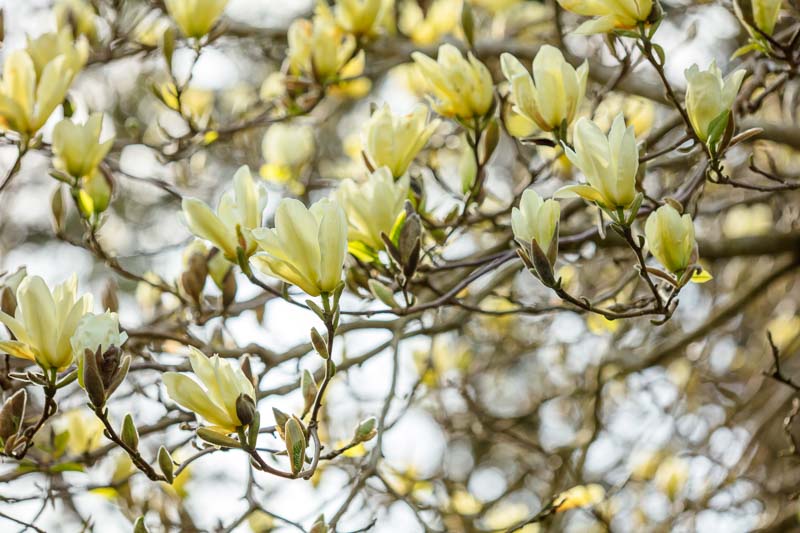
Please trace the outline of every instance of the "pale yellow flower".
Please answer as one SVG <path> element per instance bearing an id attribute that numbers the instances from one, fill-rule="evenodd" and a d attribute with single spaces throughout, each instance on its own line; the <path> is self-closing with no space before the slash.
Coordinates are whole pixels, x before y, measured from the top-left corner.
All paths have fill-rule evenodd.
<path id="1" fill-rule="evenodd" d="M 561 127 L 562 123 L 571 124 L 584 97 L 588 75 L 588 64 L 586 60 L 577 70 L 565 61 L 561 51 L 551 45 L 544 45 L 537 54 L 533 62 L 533 78 L 521 63 L 512 55 L 508 53 L 501 54 L 502 71 L 510 84 L 515 103 L 514 110 L 518 113 L 536 124 L 544 131 L 552 131 Z"/>
<path id="2" fill-rule="evenodd" d="M 222 14 L 229 0 L 165 0 L 167 11 L 182 32 L 186 37 L 201 38 L 209 32 Z"/>
<path id="3" fill-rule="evenodd" d="M 90 175 L 98 166 L 113 145 L 113 137 L 101 143 L 99 141 L 102 128 L 103 118 L 103 113 L 93 113 L 84 124 L 77 124 L 69 119 L 62 120 L 54 127 L 52 144 L 56 167 L 73 177 L 79 178 Z"/>
<path id="4" fill-rule="evenodd" d="M 65 57 L 66 66 L 71 73 L 70 80 L 83 68 L 88 58 L 89 48 L 87 40 L 81 36 L 75 41 L 70 28 L 64 28 L 56 32 L 45 33 L 35 38 L 27 37 L 27 51 L 33 61 L 37 78 L 41 80 L 47 66 L 61 56 Z"/>
<path id="5" fill-rule="evenodd" d="M 234 433 L 241 424 L 236 409 L 237 398 L 242 394 L 256 400 L 253 383 L 248 379 L 234 361 L 223 359 L 216 355 L 210 358 L 192 346 L 188 355 L 193 372 L 200 382 L 184 374 L 175 372 L 167 372 L 162 375 L 168 394 L 176 403 L 193 412 L 212 425 L 211 429 L 215 429 L 225 433 Z"/>
<path id="6" fill-rule="evenodd" d="M 289 123 L 276 123 L 269 127 L 262 140 L 262 154 L 265 160 L 265 165 L 261 167 L 260 173 L 263 178 L 269 181 L 281 184 L 290 184 L 301 176 L 304 169 L 314 156 L 315 146 L 314 132 L 311 126 Z"/>
<path id="7" fill-rule="evenodd" d="M 402 116 L 393 114 L 387 104 L 375 111 L 362 130 L 363 151 L 373 168 L 384 166 L 388 167 L 394 177 L 398 178 L 404 174 L 415 157 L 424 146 L 440 124 L 439 120 L 428 121 L 428 112 L 424 105 L 416 105 L 411 113 Z"/>
<path id="8" fill-rule="evenodd" d="M 562 512 L 571 509 L 591 506 L 602 502 L 605 498 L 605 489 L 600 484 L 589 484 L 587 485 L 581 485 L 573 487 L 559 495 L 556 499 L 558 512 Z"/>
<path id="9" fill-rule="evenodd" d="M 350 241 L 362 242 L 374 250 L 383 250 L 382 232 L 389 235 L 398 217 L 403 211 L 403 206 L 409 191 L 409 180 L 407 176 L 395 181 L 387 167 L 380 167 L 368 177 L 366 181 L 358 183 L 351 179 L 344 180 L 337 191 L 335 197 L 344 210 L 349 224 L 348 237 Z"/>
<path id="10" fill-rule="evenodd" d="M 565 187 L 556 192 L 555 197 L 576 194 L 589 201 L 609 209 L 626 208 L 632 204 L 636 196 L 635 183 L 639 162 L 635 136 L 632 127 L 626 127 L 623 115 L 619 114 L 615 119 L 607 137 L 594 122 L 584 117 L 577 121 L 574 130 L 574 150 L 565 146 L 565 152 L 570 161 L 584 173 L 589 185 L 573 185 Z"/>
<path id="11" fill-rule="evenodd" d="M 736 70 L 723 79 L 722 72 L 713 61 L 707 70 L 701 72 L 696 64 L 685 71 L 687 82 L 686 98 L 685 103 L 687 112 L 694 130 L 700 140 L 706 143 L 711 132 L 710 127 L 713 121 L 726 112 L 731 110 L 746 72 L 744 69 Z"/>
<path id="12" fill-rule="evenodd" d="M 340 284 L 343 265 L 347 249 L 347 220 L 344 212 L 338 204 L 327 199 L 322 199 L 308 208 L 296 199 L 284 198 L 277 207 L 274 229 L 260 228 L 251 232 L 263 252 L 255 255 L 252 259 L 256 267 L 264 273 L 276 277 L 296 286 L 312 297 L 331 292 Z"/>
<path id="13" fill-rule="evenodd" d="M 412 58 L 426 79 L 428 92 L 432 98 L 432 106 L 440 114 L 446 117 L 455 117 L 466 120 L 485 116 L 491 107 L 494 95 L 491 75 L 487 67 L 469 52 L 466 60 L 456 47 L 450 44 L 444 44 L 439 48 L 437 61 L 420 52 L 413 52 Z"/>
<path id="14" fill-rule="evenodd" d="M 678 273 L 686 269 L 692 262 L 696 246 L 694 226 L 690 214 L 681 215 L 675 208 L 667 204 L 650 214 L 645 225 L 645 233 L 649 249 L 659 262 L 671 272 Z"/>
<path id="15" fill-rule="evenodd" d="M 119 322 L 117 313 L 107 311 L 99 314 L 88 313 L 82 317 L 70 339 L 71 346 L 77 358 L 83 356 L 87 349 L 93 352 L 99 350 L 104 353 L 112 346 L 121 347 L 127 339 L 127 333 L 119 331 Z"/>
<path id="16" fill-rule="evenodd" d="M 604 33 L 616 29 L 627 29 L 636 27 L 639 22 L 646 22 L 650 16 L 653 5 L 653 0 L 558 0 L 559 4 L 566 10 L 584 16 L 599 17 L 582 23 L 574 32 L 578 34 L 585 34 Z"/>
<path id="17" fill-rule="evenodd" d="M 64 414 L 58 421 L 58 425 L 64 430 L 68 431 L 67 446 L 67 450 L 74 455 L 80 455 L 91 452 L 98 449 L 102 444 L 104 440 L 104 424 L 95 415 L 86 409 L 72 409 Z"/>
<path id="18" fill-rule="evenodd" d="M 526 189 L 523 194 L 519 206 L 512 209 L 512 229 L 515 238 L 524 249 L 530 251 L 531 244 L 534 240 L 544 253 L 548 253 L 549 249 L 558 229 L 558 224 L 560 216 L 560 204 L 553 199 L 543 200 L 533 189 Z"/>
<path id="19" fill-rule="evenodd" d="M 267 200 L 267 193 L 263 186 L 255 182 L 247 166 L 241 166 L 233 177 L 233 189 L 225 193 L 220 200 L 215 214 L 205 202 L 195 198 L 183 198 L 182 207 L 187 226 L 195 236 L 210 241 L 222 251 L 226 259 L 234 263 L 238 262 L 237 248 L 241 247 L 246 257 L 255 252 L 257 244 L 250 236 L 249 230 L 261 227 L 264 208 Z"/>
<path id="20" fill-rule="evenodd" d="M 434 44 L 440 41 L 444 36 L 457 30 L 459 26 L 462 0 L 434 0 L 424 12 L 416 0 L 406 0 L 401 4 L 398 25 L 400 29 L 404 34 L 409 36 L 413 43 L 421 46 Z"/>
<path id="21" fill-rule="evenodd" d="M 85 63 L 88 53 L 88 47 L 85 39 L 81 38 L 78 43 L 73 45 L 68 28 L 58 33 L 46 34 L 34 40 L 29 40 L 28 48 L 14 51 L 7 56 L 3 69 L 3 77 L 0 83 L 0 125 L 26 136 L 32 136 L 43 126 L 53 111 L 64 99 L 74 77 Z"/>
<path id="22" fill-rule="evenodd" d="M 86 0 L 57 0 L 53 9 L 58 30 L 66 28 L 72 31 L 74 35 L 83 35 L 92 42 L 97 39 L 97 15 L 92 5 Z"/>
<path id="23" fill-rule="evenodd" d="M 335 8 L 335 15 L 336 21 L 341 28 L 355 35 L 362 35 L 369 36 L 376 33 L 380 25 L 382 13 L 383 0 L 337 0 Z"/>
<path id="24" fill-rule="evenodd" d="M 347 64 L 353 61 L 357 61 L 358 56 L 354 57 L 356 49 L 356 39 L 352 34 L 344 32 L 336 23 L 330 10 L 326 5 L 319 3 L 312 21 L 305 19 L 296 19 L 290 26 L 287 33 L 288 45 L 287 57 L 291 73 L 296 76 L 303 75 L 323 83 L 334 81 Z"/>
<path id="25" fill-rule="evenodd" d="M 670 456 L 661 462 L 655 474 L 654 482 L 659 489 L 663 492 L 673 501 L 685 485 L 689 477 L 689 466 L 685 460 L 675 456 Z"/>
<path id="26" fill-rule="evenodd" d="M 74 274 L 70 279 L 59 285 L 51 292 L 42 278 L 38 276 L 28 276 L 20 284 L 16 292 L 17 306 L 14 318 L 0 311 L 0 322 L 6 325 L 16 340 L 0 341 L 0 350 L 13 356 L 34 361 L 44 369 L 53 369 L 62 370 L 72 364 L 75 354 L 71 344 L 71 338 L 83 316 L 91 310 L 92 298 L 89 294 L 77 298 L 77 278 Z"/>

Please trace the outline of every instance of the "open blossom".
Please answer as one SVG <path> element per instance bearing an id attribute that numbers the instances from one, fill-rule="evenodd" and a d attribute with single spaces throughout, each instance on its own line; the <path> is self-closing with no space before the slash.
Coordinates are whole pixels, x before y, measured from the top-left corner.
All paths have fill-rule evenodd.
<path id="1" fill-rule="evenodd" d="M 649 215 L 645 227 L 645 234 L 649 249 L 659 262 L 671 272 L 676 273 L 684 271 L 692 262 L 696 246 L 694 226 L 689 214 L 681 214 L 669 204 L 660 207 Z"/>
<path id="2" fill-rule="evenodd" d="M 423 11 L 420 3 L 415 0 L 406 0 L 399 4 L 399 11 L 398 26 L 402 33 L 408 36 L 414 44 L 423 46 L 436 44 L 447 34 L 455 31 L 459 25 L 462 0 L 434 0 L 427 5 L 427 9 Z"/>
<path id="3" fill-rule="evenodd" d="M 583 117 L 577 121 L 574 130 L 574 150 L 565 146 L 565 152 L 570 161 L 584 173 L 589 185 L 573 185 L 565 187 L 556 192 L 556 197 L 572 194 L 576 194 L 589 201 L 610 209 L 627 208 L 633 203 L 636 195 L 635 185 L 639 162 L 636 141 L 632 126 L 626 127 L 623 115 L 619 113 L 615 119 L 607 137 L 595 123 Z"/>
<path id="4" fill-rule="evenodd" d="M 358 76 L 362 72 L 353 72 L 346 67 L 363 62 L 363 50 L 353 57 L 357 44 L 354 35 L 344 32 L 336 23 L 332 14 L 327 6 L 321 3 L 317 6 L 313 20 L 297 19 L 291 23 L 287 32 L 288 48 L 287 55 L 290 72 L 295 76 L 304 75 L 323 83 L 333 80 L 346 70 L 349 76 Z"/>
<path id="5" fill-rule="evenodd" d="M 253 384 L 245 375 L 242 370 L 231 361 L 223 359 L 216 355 L 209 358 L 192 346 L 188 355 L 195 379 L 185 374 L 174 372 L 167 372 L 162 375 L 169 396 L 180 405 L 193 412 L 212 425 L 211 429 L 226 433 L 235 432 L 242 424 L 237 414 L 236 403 L 240 395 L 244 395 L 255 401 L 256 396 Z"/>
<path id="6" fill-rule="evenodd" d="M 347 220 L 344 212 L 338 204 L 327 199 L 322 199 L 308 208 L 300 201 L 284 197 L 277 208 L 274 229 L 260 228 L 252 230 L 252 235 L 263 252 L 255 255 L 252 260 L 256 267 L 266 274 L 276 277 L 296 286 L 311 296 L 316 296 L 334 291 L 341 281 L 342 269 L 347 249 Z"/>
<path id="7" fill-rule="evenodd" d="M 363 243 L 375 250 L 383 249 L 381 233 L 389 235 L 398 217 L 403 211 L 403 207 L 409 191 L 409 180 L 407 175 L 395 182 L 387 167 L 381 167 L 371 174 L 365 182 L 358 183 L 351 179 L 344 180 L 336 193 L 336 198 L 344 210 L 349 224 L 349 240 Z"/>
<path id="8" fill-rule="evenodd" d="M 335 10 L 335 16 L 337 24 L 345 30 L 355 35 L 373 35 L 376 31 L 380 24 L 382 14 L 383 0 L 337 0 Z"/>
<path id="9" fill-rule="evenodd" d="M 565 10 L 570 11 L 579 15 L 597 17 L 582 24 L 574 31 L 578 34 L 585 34 L 604 33 L 616 29 L 634 28 L 639 22 L 646 22 L 650 16 L 653 5 L 653 0 L 558 0 L 558 2 Z"/>
<path id="10" fill-rule="evenodd" d="M 69 119 L 62 120 L 54 127 L 52 143 L 56 167 L 64 171 L 71 176 L 78 178 L 89 176 L 98 166 L 110 149 L 113 143 L 113 138 L 109 139 L 102 143 L 99 142 L 103 120 L 103 113 L 93 113 L 84 124 L 77 124 Z"/>
<path id="11" fill-rule="evenodd" d="M 404 174 L 415 157 L 425 145 L 440 123 L 439 119 L 428 122 L 428 112 L 424 105 L 416 105 L 410 114 L 402 115 L 396 115 L 392 113 L 388 105 L 384 105 L 376 110 L 367 122 L 362 133 L 362 140 L 364 152 L 373 168 L 387 166 L 393 177 L 398 178 Z"/>
<path id="12" fill-rule="evenodd" d="M 260 227 L 262 223 L 262 215 L 268 197 L 265 188 L 255 182 L 247 166 L 242 166 L 237 171 L 233 178 L 234 184 L 233 190 L 226 192 L 220 200 L 215 214 L 206 203 L 194 198 L 183 198 L 182 207 L 186 222 L 191 232 L 199 238 L 210 241 L 222 251 L 226 259 L 232 262 L 238 262 L 237 249 L 241 246 L 246 257 L 255 252 L 257 245 L 249 236 L 248 230 Z"/>
<path id="13" fill-rule="evenodd" d="M 262 140 L 262 154 L 266 162 L 259 171 L 264 179 L 277 183 L 293 185 L 301 174 L 304 167 L 310 162 L 314 155 L 315 145 L 314 132 L 311 126 L 286 123 L 277 123 L 269 127 Z"/>
<path id="14" fill-rule="evenodd" d="M 117 313 L 111 312 L 96 314 L 88 313 L 81 318 L 70 340 L 73 351 L 77 357 L 81 357 L 87 349 L 95 353 L 99 348 L 101 352 L 105 352 L 112 346 L 121 347 L 127 339 L 127 333 L 119 331 L 119 321 Z"/>
<path id="15" fill-rule="evenodd" d="M 72 364 L 75 354 L 70 340 L 82 317 L 91 309 L 92 299 L 90 294 L 77 297 L 77 278 L 74 274 L 70 279 L 59 285 L 52 292 L 40 276 L 28 276 L 20 283 L 16 293 L 17 307 L 14 317 L 0 311 L 0 320 L 14 336 L 16 340 L 0 341 L 0 350 L 13 356 L 34 361 L 44 369 L 53 369 L 62 370 Z"/>
<path id="16" fill-rule="evenodd" d="M 173 19 L 183 34 L 187 37 L 200 38 L 208 33 L 222 14 L 229 0 L 164 0 L 168 13 Z"/>
<path id="17" fill-rule="evenodd" d="M 512 229 L 515 238 L 524 249 L 530 252 L 531 242 L 535 241 L 544 253 L 548 252 L 553 241 L 557 231 L 560 214 L 560 206 L 558 202 L 552 199 L 544 200 L 532 189 L 528 189 L 523 192 L 519 207 L 512 208 Z M 549 260 L 554 261 L 555 250 Z"/>
<path id="18" fill-rule="evenodd" d="M 444 44 L 439 48 L 437 61 L 420 52 L 413 52 L 412 58 L 426 80 L 427 88 L 432 100 L 432 107 L 441 115 L 447 117 L 456 117 L 463 120 L 482 117 L 488 112 L 493 102 L 493 82 L 488 68 L 468 51 L 466 60 L 456 47 L 450 44 Z"/>
<path id="19" fill-rule="evenodd" d="M 88 44 L 82 36 L 77 42 L 73 42 L 68 27 L 57 33 L 44 34 L 36 39 L 29 39 L 27 48 L 13 51 L 6 57 L 3 69 L 3 76 L 0 82 L 0 126 L 13 130 L 23 135 L 32 136 L 43 126 L 56 107 L 62 103 L 73 80 L 85 63 L 88 56 Z"/>
<path id="20" fill-rule="evenodd" d="M 702 142 L 708 141 L 712 122 L 718 117 L 724 113 L 731 110 L 746 72 L 742 69 L 736 70 L 723 79 L 721 71 L 713 61 L 708 69 L 702 72 L 696 64 L 685 71 L 687 81 L 686 100 L 686 109 L 695 132 Z"/>
<path id="21" fill-rule="evenodd" d="M 502 71 L 510 84 L 515 103 L 514 111 L 531 121 L 545 131 L 558 130 L 564 121 L 568 125 L 573 121 L 585 94 L 588 75 L 588 64 L 586 60 L 577 70 L 565 61 L 562 52 L 551 45 L 544 45 L 537 54 L 533 62 L 532 77 L 516 57 L 508 53 L 501 54 Z"/>

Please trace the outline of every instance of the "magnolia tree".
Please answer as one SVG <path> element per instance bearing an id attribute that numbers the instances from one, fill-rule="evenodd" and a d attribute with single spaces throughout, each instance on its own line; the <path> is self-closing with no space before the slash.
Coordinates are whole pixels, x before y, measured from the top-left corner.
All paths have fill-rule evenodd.
<path id="1" fill-rule="evenodd" d="M 57 0 L 54 6 L 7 2 L 0 88 L 2 247 L 1 309 L 0 514 L 3 531 L 304 531 L 309 533 L 372 531 L 786 531 L 797 527 L 800 390 L 800 285 L 800 196 L 800 6 L 793 0 L 680 1 L 364 0 L 273 2 L 210 0 Z"/>

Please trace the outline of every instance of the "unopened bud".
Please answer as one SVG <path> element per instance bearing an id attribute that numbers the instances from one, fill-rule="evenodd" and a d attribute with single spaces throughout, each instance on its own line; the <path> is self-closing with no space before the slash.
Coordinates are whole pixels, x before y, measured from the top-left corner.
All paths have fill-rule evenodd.
<path id="1" fill-rule="evenodd" d="M 284 430 L 284 438 L 292 472 L 295 475 L 302 471 L 305 460 L 305 452 L 307 444 L 306 437 L 301 423 L 296 417 L 292 417 L 286 423 Z"/>
<path id="2" fill-rule="evenodd" d="M 100 348 L 98 347 L 97 352 L 93 353 L 89 348 L 85 350 L 83 366 L 83 384 L 89 398 L 91 404 L 96 408 L 101 408 L 105 403 L 106 398 L 105 389 L 98 365 L 98 359 L 100 356 Z"/>
<path id="3" fill-rule="evenodd" d="M 328 533 L 329 529 L 325 522 L 324 515 L 320 514 L 312 525 L 310 529 L 309 528 L 309 533 Z"/>
<path id="4" fill-rule="evenodd" d="M 208 269 L 205 255 L 201 253 L 194 253 L 189 257 L 187 268 L 181 275 L 181 284 L 187 295 L 191 297 L 193 301 L 199 304 L 207 275 L 208 275 Z"/>
<path id="5" fill-rule="evenodd" d="M 134 533 L 149 533 L 149 531 L 145 524 L 143 515 L 142 517 L 141 515 L 136 521 L 134 525 L 133 532 Z"/>
<path id="6" fill-rule="evenodd" d="M 377 421 L 375 417 L 370 417 L 360 422 L 355 430 L 354 440 L 358 442 L 365 442 L 371 440 L 377 433 L 376 424 L 377 426 Z"/>
<path id="7" fill-rule="evenodd" d="M 313 376 L 308 370 L 304 370 L 301 379 L 301 389 L 304 400 L 304 414 L 309 412 L 316 400 L 318 388 Z"/>
<path id="8" fill-rule="evenodd" d="M 233 269 L 230 269 L 225 277 L 221 288 L 222 294 L 222 299 L 223 307 L 226 308 L 234 301 L 237 289 L 237 285 Z"/>
<path id="9" fill-rule="evenodd" d="M 118 312 L 119 308 L 119 302 L 117 294 L 117 282 L 113 279 L 109 279 L 105 285 L 102 292 L 101 301 L 104 309 L 113 312 Z"/>
<path id="10" fill-rule="evenodd" d="M 380 301 L 392 309 L 400 307 L 396 301 L 392 292 L 388 287 L 376 280 L 370 279 L 367 283 L 372 294 Z"/>
<path id="11" fill-rule="evenodd" d="M 20 389 L 5 402 L 0 410 L 0 439 L 5 441 L 11 436 L 17 433 L 24 418 L 27 401 L 27 394 L 25 389 Z"/>
<path id="12" fill-rule="evenodd" d="M 161 470 L 168 483 L 172 483 L 174 479 L 174 464 L 170 455 L 166 448 L 164 446 L 160 446 L 158 453 L 158 463 Z"/>
<path id="13" fill-rule="evenodd" d="M 285 413 L 274 407 L 273 408 L 273 413 L 275 420 L 276 429 L 280 437 L 284 439 L 284 428 L 286 424 L 290 417 Z"/>
<path id="14" fill-rule="evenodd" d="M 250 424 L 253 420 L 256 412 L 256 405 L 254 399 L 245 394 L 239 394 L 236 400 L 235 405 L 236 413 L 241 425 L 246 426 Z"/>
<path id="15" fill-rule="evenodd" d="M 139 435 L 131 414 L 129 413 L 125 415 L 122 426 L 121 435 L 120 434 L 122 440 L 127 446 L 133 450 L 138 450 Z"/>
<path id="16" fill-rule="evenodd" d="M 326 342 L 318 331 L 314 328 L 312 328 L 310 334 L 312 344 L 314 348 L 320 356 L 324 359 L 328 359 L 329 355 Z"/>
<path id="17" fill-rule="evenodd" d="M 15 315 L 16 307 L 17 305 L 16 298 L 13 291 L 10 287 L 3 287 L 0 296 L 0 310 L 1 310 L 8 315 L 13 316 Z"/>

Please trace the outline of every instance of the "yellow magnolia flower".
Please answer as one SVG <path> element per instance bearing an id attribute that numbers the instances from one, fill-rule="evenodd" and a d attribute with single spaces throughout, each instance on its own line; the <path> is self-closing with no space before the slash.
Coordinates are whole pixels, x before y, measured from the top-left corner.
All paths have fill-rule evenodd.
<path id="1" fill-rule="evenodd" d="M 568 125 L 572 122 L 584 97 L 588 75 L 588 64 L 586 60 L 577 70 L 565 61 L 561 51 L 551 45 L 544 45 L 537 54 L 533 62 L 533 78 L 516 58 L 507 52 L 501 55 L 502 71 L 510 84 L 515 103 L 514 110 L 518 113 L 536 124 L 544 131 L 558 130 L 564 121 Z"/>
<path id="2" fill-rule="evenodd" d="M 207 204 L 196 198 L 183 198 L 182 207 L 186 222 L 191 232 L 199 238 L 210 241 L 222 251 L 226 259 L 234 263 L 238 262 L 237 248 L 242 247 L 247 258 L 256 251 L 257 244 L 250 238 L 249 230 L 261 227 L 263 211 L 267 201 L 267 193 L 263 186 L 255 182 L 247 166 L 241 166 L 233 177 L 233 189 L 225 193 L 220 200 L 215 214 Z"/>
<path id="3" fill-rule="evenodd" d="M 446 34 L 454 32 L 459 26 L 462 0 L 433 0 L 425 13 L 416 0 L 407 0 L 401 5 L 400 16 L 398 26 L 403 33 L 409 36 L 414 44 L 422 46 L 435 44 L 442 39 Z"/>
<path id="4" fill-rule="evenodd" d="M 723 81 L 721 71 L 713 61 L 707 71 L 700 71 L 696 64 L 685 71 L 687 86 L 685 103 L 687 112 L 694 130 L 700 140 L 706 142 L 709 137 L 712 122 L 726 112 L 731 111 L 734 102 L 746 72 L 742 68 L 728 75 Z"/>
<path id="5" fill-rule="evenodd" d="M 113 145 L 113 138 L 109 139 L 102 143 L 99 142 L 103 120 L 103 113 L 93 113 L 84 124 L 77 124 L 69 119 L 62 120 L 54 127 L 52 144 L 55 157 L 55 166 L 71 176 L 78 178 L 90 175 L 98 166 Z"/>
<path id="6" fill-rule="evenodd" d="M 376 33 L 381 21 L 383 0 L 337 0 L 335 11 L 336 22 L 342 29 L 355 35 L 363 35 L 368 36 Z"/>
<path id="7" fill-rule="evenodd" d="M 530 251 L 532 241 L 536 242 L 543 252 L 547 254 L 553 242 L 557 232 L 560 215 L 560 204 L 553 199 L 543 200 L 533 189 L 528 189 L 523 192 L 519 207 L 512 208 L 512 229 L 515 238 L 524 249 Z M 556 249 L 549 255 L 552 263 L 555 258 Z"/>
<path id="8" fill-rule="evenodd" d="M 71 70 L 70 83 L 74 77 L 84 66 L 88 58 L 89 50 L 88 42 L 81 36 L 75 41 L 70 28 L 64 28 L 57 32 L 45 33 L 33 39 L 28 36 L 26 49 L 33 62 L 37 78 L 41 79 L 46 67 L 60 56 L 64 56 L 67 66 Z"/>
<path id="9" fill-rule="evenodd" d="M 587 200 L 609 209 L 626 208 L 632 204 L 636 196 L 635 183 L 639 162 L 635 136 L 632 126 L 626 128 L 624 116 L 620 114 L 615 118 L 607 138 L 594 122 L 586 118 L 582 118 L 577 121 L 574 130 L 574 150 L 565 145 L 565 152 L 570 161 L 584 173 L 589 185 L 573 185 L 564 187 L 555 193 L 555 198 L 576 194 Z"/>
<path id="10" fill-rule="evenodd" d="M 670 456 L 661 462 L 655 474 L 654 482 L 659 489 L 663 492 L 673 501 L 687 482 L 689 475 L 689 467 L 686 461 L 678 457 Z"/>
<path id="11" fill-rule="evenodd" d="M 69 30 L 65 29 L 57 34 L 46 34 L 35 40 L 29 41 L 27 49 L 15 50 L 7 56 L 3 69 L 3 77 L 0 83 L 0 125 L 26 136 L 32 136 L 42 127 L 56 107 L 62 102 L 73 79 L 85 62 L 88 52 L 85 39 L 80 39 L 77 45 L 73 45 L 69 36 Z"/>
<path id="12" fill-rule="evenodd" d="M 358 183 L 351 179 L 344 180 L 336 192 L 336 199 L 345 211 L 349 227 L 348 239 L 352 242 L 361 242 L 375 250 L 383 250 L 382 232 L 389 235 L 398 217 L 403 212 L 403 206 L 409 191 L 409 178 L 405 176 L 396 182 L 387 167 L 379 167 L 364 183 Z"/>
<path id="13" fill-rule="evenodd" d="M 455 117 L 464 120 L 485 116 L 493 102 L 493 84 L 490 72 L 470 51 L 466 60 L 456 47 L 448 43 L 439 48 L 437 61 L 419 52 L 413 52 L 412 58 L 426 80 L 428 90 L 432 97 L 432 106 L 440 114 L 447 117 Z"/>
<path id="14" fill-rule="evenodd" d="M 646 22 L 650 16 L 653 5 L 653 0 L 558 0 L 559 4 L 566 10 L 584 16 L 599 17 L 585 22 L 575 30 L 575 34 L 585 34 L 604 33 L 614 29 L 634 28 L 639 22 Z"/>
<path id="15" fill-rule="evenodd" d="M 74 274 L 70 279 L 58 286 L 52 293 L 40 276 L 28 276 L 20 284 L 16 292 L 17 308 L 14 317 L 0 311 L 0 322 L 6 325 L 16 340 L 0 341 L 0 350 L 13 356 L 34 361 L 46 370 L 51 369 L 62 370 L 72 364 L 75 355 L 71 343 L 71 338 L 81 319 L 91 309 L 92 303 L 91 295 L 77 296 L 77 278 Z"/>
<path id="16" fill-rule="evenodd" d="M 268 275 L 276 277 L 296 286 L 311 296 L 332 292 L 340 283 L 343 265 L 347 249 L 347 220 L 344 212 L 338 204 L 325 198 L 306 208 L 299 200 L 284 198 L 277 207 L 274 229 L 261 228 L 252 230 L 252 235 L 263 251 L 252 258 L 257 268 Z"/>
<path id="17" fill-rule="evenodd" d="M 671 205 L 665 204 L 649 215 L 645 225 L 645 234 L 650 251 L 663 266 L 673 273 L 679 273 L 686 269 L 693 261 L 696 246 L 694 226 L 689 214 L 681 214 Z"/>
<path id="18" fill-rule="evenodd" d="M 410 114 L 399 116 L 392 113 L 388 105 L 384 104 L 381 108 L 375 111 L 366 124 L 362 132 L 363 151 L 373 168 L 386 166 L 395 178 L 402 176 L 418 153 L 424 146 L 439 125 L 440 120 L 434 120 L 428 123 L 428 112 L 424 105 L 416 105 Z"/>
<path id="19" fill-rule="evenodd" d="M 91 4 L 86 0 L 57 0 L 53 9 L 58 30 L 66 28 L 70 30 L 74 35 L 83 35 L 91 41 L 95 41 L 97 37 L 97 16 L 95 11 Z"/>
<path id="20" fill-rule="evenodd" d="M 200 382 L 184 374 L 175 372 L 167 372 L 162 375 L 169 397 L 183 407 L 193 412 L 212 425 L 211 429 L 226 433 L 233 433 L 242 425 L 237 414 L 236 405 L 237 398 L 242 394 L 255 400 L 256 396 L 253 384 L 233 361 L 222 359 L 217 355 L 209 358 L 195 348 L 191 346 L 189 356 L 192 371 Z"/>
<path id="21" fill-rule="evenodd" d="M 319 3 L 312 22 L 306 19 L 296 19 L 290 26 L 287 33 L 288 49 L 287 56 L 291 73 L 297 76 L 304 75 L 323 83 L 335 80 L 343 69 L 350 63 L 357 60 L 363 51 L 354 57 L 357 42 L 353 35 L 345 32 L 337 26 L 332 14 L 327 6 Z M 349 77 L 360 74 L 350 72 Z"/>
<path id="22" fill-rule="evenodd" d="M 71 346 L 77 358 L 83 356 L 86 349 L 96 352 L 99 348 L 102 353 L 112 346 L 121 347 L 127 339 L 127 333 L 119 331 L 119 322 L 117 313 L 107 311 L 100 314 L 87 313 L 81 318 L 70 339 Z"/>
<path id="23" fill-rule="evenodd" d="M 72 409 L 64 414 L 59 420 L 59 425 L 61 429 L 68 431 L 67 448 L 70 453 L 76 456 L 91 452 L 99 448 L 102 444 L 104 440 L 104 426 L 101 420 L 91 412 L 86 409 Z"/>
<path id="24" fill-rule="evenodd" d="M 558 513 L 571 509 L 591 506 L 600 503 L 605 497 L 605 489 L 600 484 L 589 484 L 576 486 L 562 493 L 556 499 Z"/>
<path id="25" fill-rule="evenodd" d="M 186 37 L 201 38 L 209 32 L 222 14 L 229 0 L 164 0 L 169 15 L 175 22 L 181 31 Z"/>
<path id="26" fill-rule="evenodd" d="M 315 147 L 314 131 L 310 126 L 285 123 L 277 123 L 269 127 L 262 141 L 262 153 L 266 163 L 262 167 L 260 171 L 262 178 L 275 183 L 292 185 L 301 175 L 304 168 L 310 162 L 314 155 Z"/>

